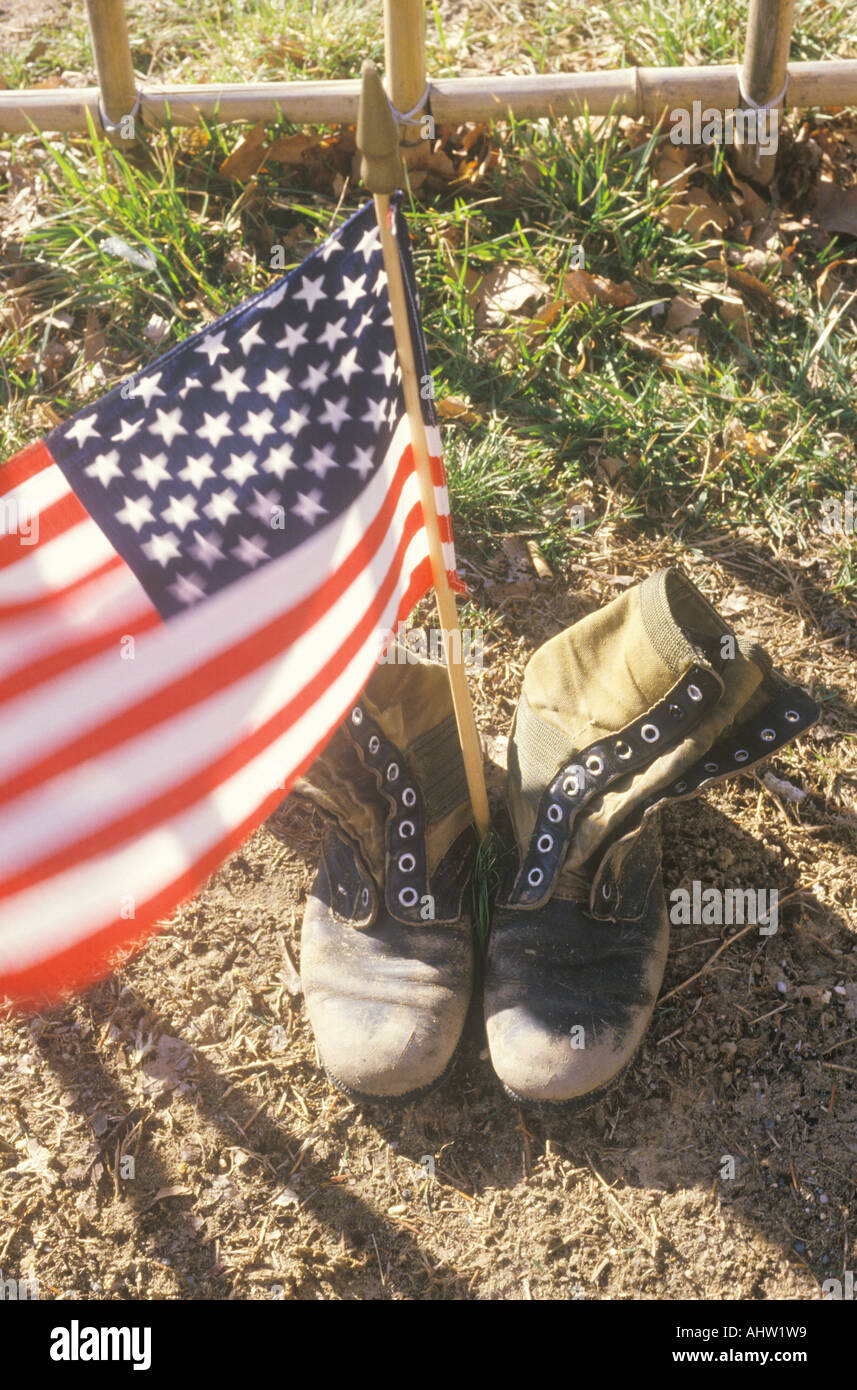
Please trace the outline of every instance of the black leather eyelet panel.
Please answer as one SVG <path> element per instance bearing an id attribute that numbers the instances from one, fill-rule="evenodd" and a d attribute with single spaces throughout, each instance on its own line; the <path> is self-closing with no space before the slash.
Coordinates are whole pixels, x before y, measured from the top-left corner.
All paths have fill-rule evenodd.
<path id="1" fill-rule="evenodd" d="M 659 794 L 659 798 L 670 799 L 692 795 L 710 783 L 749 768 L 777 751 L 811 726 L 819 718 L 820 708 L 800 687 L 787 687 L 763 711 L 713 746 L 703 758 L 684 772 L 679 779 Z"/>
<path id="2" fill-rule="evenodd" d="M 714 745 L 700 760 L 684 771 L 676 781 L 657 791 L 639 805 L 620 829 L 611 850 L 604 855 L 593 880 L 590 901 L 590 914 L 602 920 L 624 920 L 626 904 L 621 884 L 614 882 L 611 864 L 619 841 L 625 841 L 639 830 L 646 816 L 669 802 L 692 797 L 716 782 L 756 765 L 811 727 L 819 717 L 820 709 L 814 700 L 799 687 L 786 687 L 757 715 Z"/>
<path id="3" fill-rule="evenodd" d="M 383 733 L 380 726 L 361 705 L 356 705 L 348 716 L 347 726 L 367 767 L 375 773 L 379 788 L 390 806 L 385 833 L 387 858 L 385 891 L 387 908 L 391 915 L 404 922 L 420 922 L 420 900 L 429 892 L 426 845 L 426 813 L 422 792 L 401 752 Z"/>
<path id="4" fill-rule="evenodd" d="M 371 878 L 365 870 L 355 846 L 347 840 L 340 827 L 328 828 L 323 840 L 322 857 L 326 877 L 321 875 L 315 891 L 337 916 L 358 927 L 368 927 L 374 919 L 377 908 L 376 891 Z"/>
<path id="5" fill-rule="evenodd" d="M 722 680 L 711 670 L 696 664 L 689 668 L 664 698 L 649 711 L 611 737 L 590 745 L 579 754 L 577 761 L 562 765 L 540 800 L 535 827 L 508 901 L 509 906 L 538 907 L 550 896 L 567 850 L 576 817 L 585 805 L 623 775 L 646 768 L 667 749 L 683 740 L 717 702 L 723 690 Z"/>

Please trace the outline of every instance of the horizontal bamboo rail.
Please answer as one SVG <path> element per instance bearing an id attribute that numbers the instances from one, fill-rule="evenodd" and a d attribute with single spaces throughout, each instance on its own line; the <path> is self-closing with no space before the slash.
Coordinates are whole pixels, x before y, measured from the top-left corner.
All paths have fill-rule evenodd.
<path id="1" fill-rule="evenodd" d="M 510 114 L 526 120 L 580 113 L 587 107 L 591 115 L 606 115 L 614 108 L 632 116 L 654 118 L 677 107 L 691 108 L 693 101 L 722 111 L 741 107 L 735 66 L 684 67 L 634 67 L 612 71 L 530 76 L 442 79 L 432 80 L 429 106 L 436 123 L 454 123 L 504 118 Z M 220 123 L 281 117 L 298 124 L 356 123 L 360 84 L 357 80 L 188 86 L 152 85 L 141 92 L 140 113 L 145 126 L 164 125 L 169 115 L 175 125 L 197 125 L 201 117 Z M 0 90 L 0 132 L 14 134 L 32 130 L 78 132 L 87 130 L 87 110 L 98 128 L 98 87 L 76 89 Z M 783 106 L 802 109 L 857 105 L 857 59 L 790 63 L 789 83 Z"/>

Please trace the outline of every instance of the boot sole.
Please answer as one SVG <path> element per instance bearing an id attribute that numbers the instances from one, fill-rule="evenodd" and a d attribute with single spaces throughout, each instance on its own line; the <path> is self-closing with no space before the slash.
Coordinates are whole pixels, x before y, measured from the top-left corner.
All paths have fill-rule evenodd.
<path id="1" fill-rule="evenodd" d="M 615 1075 L 607 1083 L 584 1095 L 570 1098 L 564 1101 L 532 1100 L 519 1095 L 501 1081 L 501 1086 L 505 1095 L 515 1103 L 538 1113 L 571 1117 L 586 1113 L 607 1096 L 620 1084 L 636 1060 L 642 1044 Z"/>
<path id="2" fill-rule="evenodd" d="M 334 1087 L 353 1101 L 367 1105 L 380 1105 L 403 1106 L 428 1095 L 436 1089 L 446 1080 L 458 1058 L 462 1043 L 460 1039 L 444 1070 L 434 1079 L 422 1086 L 407 1092 L 395 1095 L 381 1095 L 362 1092 L 347 1085 L 338 1078 L 332 1070 L 322 1063 L 325 1074 Z"/>

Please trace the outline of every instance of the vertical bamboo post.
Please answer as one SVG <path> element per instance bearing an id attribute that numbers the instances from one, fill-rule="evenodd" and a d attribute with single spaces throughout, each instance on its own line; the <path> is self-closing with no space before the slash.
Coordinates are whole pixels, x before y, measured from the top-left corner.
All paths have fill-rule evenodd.
<path id="1" fill-rule="evenodd" d="M 86 0 L 89 27 L 100 94 L 102 118 L 106 117 L 108 124 L 104 127 L 111 143 L 122 144 L 134 139 L 136 134 L 137 92 L 126 22 L 124 0 Z"/>
<path id="2" fill-rule="evenodd" d="M 449 584 L 438 519 L 434 487 L 399 250 L 390 222 L 390 195 L 401 185 L 402 169 L 397 143 L 398 131 L 375 65 L 367 61 L 363 66 L 363 81 L 357 131 L 357 144 L 362 156 L 361 179 L 373 194 L 390 300 L 395 338 L 427 537 L 437 606 L 453 704 L 475 824 L 481 838 L 487 834 L 491 821 L 484 775 L 482 752 L 467 683 L 455 599 Z"/>
<path id="3" fill-rule="evenodd" d="M 395 108 L 403 114 L 411 113 L 414 120 L 419 120 L 425 112 L 425 103 L 422 99 L 427 85 L 426 69 L 424 0 L 384 0 L 385 63 L 389 98 Z M 422 134 L 420 124 L 400 126 L 399 135 L 403 159 L 409 169 L 424 164 L 428 153 L 428 143 Z"/>
<path id="4" fill-rule="evenodd" d="M 786 82 L 795 0 L 749 0 L 742 82 L 744 97 L 749 99 L 750 111 L 774 102 L 778 132 L 782 108 L 782 97 Z M 773 177 L 777 150 L 767 154 L 760 152 L 757 141 L 742 140 L 736 140 L 736 164 L 739 172 L 760 184 L 769 184 Z M 772 120 L 769 115 L 756 110 L 757 119 Z M 769 123 L 765 128 L 768 135 L 772 128 Z"/>

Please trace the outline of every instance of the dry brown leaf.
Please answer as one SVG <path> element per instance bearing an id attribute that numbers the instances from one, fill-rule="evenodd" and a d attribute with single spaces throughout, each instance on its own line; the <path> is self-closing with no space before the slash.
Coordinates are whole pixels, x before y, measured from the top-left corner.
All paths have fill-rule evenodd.
<path id="1" fill-rule="evenodd" d="M 710 220 L 723 230 L 729 226 L 732 220 L 731 211 L 724 205 L 715 201 L 705 189 L 699 188 L 690 188 L 685 195 L 685 201 L 692 206 L 703 208 L 709 214 Z"/>
<path id="2" fill-rule="evenodd" d="M 104 355 L 106 348 L 106 342 L 97 316 L 91 308 L 87 314 L 86 324 L 84 332 L 83 363 L 91 363 L 97 361 Z"/>
<path id="3" fill-rule="evenodd" d="M 535 313 L 531 320 L 527 330 L 528 337 L 531 341 L 537 338 L 539 334 L 543 333 L 552 326 L 565 308 L 565 300 L 554 300 Z"/>
<path id="4" fill-rule="evenodd" d="M 706 370 L 706 359 L 702 353 L 688 344 L 665 360 L 665 365 L 671 370 L 680 374 L 702 372 Z"/>
<path id="5" fill-rule="evenodd" d="M 744 214 L 753 222 L 762 221 L 768 214 L 771 208 L 768 200 L 764 199 L 753 189 L 751 185 L 739 179 L 736 179 L 737 188 L 741 196 L 741 204 Z"/>
<path id="6" fill-rule="evenodd" d="M 596 302 L 611 307 L 624 308 L 638 301 L 638 295 L 628 281 L 618 285 L 605 277 L 592 274 L 582 269 L 575 269 L 566 274 L 563 281 L 563 290 L 571 302 L 583 303 L 589 306 Z"/>
<path id="7" fill-rule="evenodd" d="M 618 122 L 619 128 L 630 148 L 634 149 L 646 143 L 651 133 L 648 124 L 644 121 L 638 121 L 627 115 L 621 115 Z"/>
<path id="8" fill-rule="evenodd" d="M 519 535 L 513 533 L 501 537 L 501 549 L 502 555 L 508 569 L 508 576 L 512 581 L 527 578 L 531 572 L 531 565 L 530 554 L 525 539 Z"/>
<path id="9" fill-rule="evenodd" d="M 443 397 L 436 402 L 436 411 L 439 418 L 443 420 L 454 421 L 466 425 L 480 423 L 482 418 L 471 406 L 467 400 L 457 396 Z"/>
<path id="10" fill-rule="evenodd" d="M 857 237 L 857 185 L 846 190 L 833 182 L 823 181 L 818 184 L 816 193 L 815 212 L 817 219 L 825 230 Z"/>
<path id="11" fill-rule="evenodd" d="M 493 581 L 486 581 L 485 589 L 491 603 L 499 607 L 506 602 L 521 600 L 531 601 L 533 595 L 532 582 L 497 583 Z"/>
<path id="12" fill-rule="evenodd" d="M 192 1047 L 181 1039 L 166 1034 L 159 1037 L 154 1056 L 149 1056 L 141 1062 L 143 1094 L 155 1096 L 163 1095 L 186 1082 L 189 1076 L 195 1074 L 196 1060 Z"/>
<path id="13" fill-rule="evenodd" d="M 665 324 L 667 331 L 676 333 L 694 323 L 702 314 L 703 308 L 696 300 L 689 296 L 677 295 L 671 301 Z"/>
<path id="14" fill-rule="evenodd" d="M 767 284 L 750 272 L 740 267 L 727 265 L 726 270 L 727 279 L 729 284 L 743 291 L 758 295 L 770 304 L 778 303 L 774 290 Z M 718 261 L 705 261 L 704 268 L 716 271 L 723 271 L 723 264 Z"/>
<path id="15" fill-rule="evenodd" d="M 249 172 L 255 172 L 261 163 L 276 162 L 288 165 L 298 165 L 302 163 L 307 152 L 314 149 L 321 149 L 322 141 L 318 138 L 298 133 L 291 135 L 279 137 L 263 150 L 263 157 Z M 245 177 L 240 175 L 227 175 L 233 177 Z M 232 159 L 237 151 L 228 157 Z"/>
<path id="16" fill-rule="evenodd" d="M 842 272 L 847 269 L 857 267 L 857 259 L 839 258 L 825 266 L 815 283 L 816 293 L 823 304 L 828 304 L 842 284 Z"/>
<path id="17" fill-rule="evenodd" d="M 720 296 L 719 310 L 721 317 L 726 324 L 732 327 L 735 334 L 748 348 L 752 344 L 750 325 L 745 305 L 740 296 Z"/>
<path id="18" fill-rule="evenodd" d="M 623 330 L 624 338 L 646 355 L 657 359 L 665 368 L 679 373 L 704 371 L 706 364 L 704 356 L 697 350 L 689 345 L 684 345 L 677 349 L 672 341 L 658 339 L 640 332 L 635 333 L 628 330 Z"/>
<path id="19" fill-rule="evenodd" d="M 657 186 L 669 184 L 674 191 L 680 191 L 686 188 L 689 177 L 689 172 L 686 168 L 687 160 L 687 150 L 681 146 L 670 146 L 659 158 L 654 167 L 654 181 Z"/>
<path id="20" fill-rule="evenodd" d="M 468 123 L 458 127 L 455 134 L 456 142 L 465 153 L 469 152 L 478 140 L 489 135 L 488 127 L 481 123 Z"/>
<path id="21" fill-rule="evenodd" d="M 437 149 L 428 156 L 428 170 L 434 175 L 448 181 L 455 178 L 457 172 L 455 166 L 449 156 L 441 149 Z"/>
<path id="22" fill-rule="evenodd" d="M 430 230 L 428 234 L 430 242 L 434 235 L 441 247 L 446 250 L 453 250 L 460 244 L 462 233 L 461 224 L 453 223 L 445 223 L 437 226 L 432 233 Z"/>
<path id="23" fill-rule="evenodd" d="M 542 175 L 542 171 L 540 167 L 534 160 L 524 158 L 520 164 L 520 172 L 526 183 L 532 186 L 538 186 L 541 180 Z"/>
<path id="24" fill-rule="evenodd" d="M 618 456 L 602 455 L 597 460 L 598 466 L 604 474 L 609 482 L 612 484 L 622 471 L 625 465 L 625 461 Z"/>
<path id="25" fill-rule="evenodd" d="M 267 145 L 266 126 L 264 121 L 259 121 L 239 143 L 219 166 L 219 172 L 223 177 L 243 181 L 247 179 L 259 169 L 265 158 Z"/>
<path id="26" fill-rule="evenodd" d="M 841 260 L 836 260 L 825 266 L 815 283 L 815 291 L 820 302 L 824 305 L 828 304 L 838 290 L 841 284 L 841 277 L 836 273 L 836 268 L 841 264 Z"/>
<path id="27" fill-rule="evenodd" d="M 0 304 L 0 327 L 19 328 L 27 324 L 37 311 L 34 301 L 28 296 L 19 292 L 7 294 Z M 60 316 L 55 313 L 53 321 L 56 325 Z"/>
<path id="28" fill-rule="evenodd" d="M 40 402 L 35 405 L 30 413 L 29 417 L 35 429 L 42 433 L 46 433 L 51 429 L 55 428 L 63 422 L 61 417 L 49 402 Z"/>
<path id="29" fill-rule="evenodd" d="M 673 232 L 684 231 L 700 239 L 706 231 L 722 230 L 711 208 L 678 202 L 672 202 L 657 212 L 658 219 L 666 224 Z"/>
<path id="30" fill-rule="evenodd" d="M 508 317 L 531 311 L 548 297 L 548 288 L 538 271 L 532 268 L 504 264 L 496 268 L 483 278 L 475 293 L 474 322 L 478 328 L 497 327 L 503 324 Z"/>
<path id="31" fill-rule="evenodd" d="M 252 261 L 252 257 L 248 250 L 239 243 L 232 245 L 224 258 L 223 267 L 223 274 L 230 278 L 235 278 L 241 275 L 246 268 Z"/>
<path id="32" fill-rule="evenodd" d="M 777 448 L 777 444 L 767 431 L 752 432 L 747 430 L 741 421 L 734 417 L 725 424 L 723 431 L 724 442 L 728 445 L 738 445 L 743 448 L 754 457 L 766 457 Z"/>

